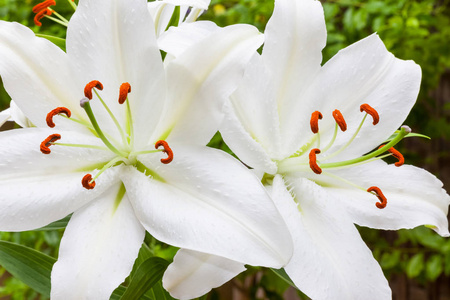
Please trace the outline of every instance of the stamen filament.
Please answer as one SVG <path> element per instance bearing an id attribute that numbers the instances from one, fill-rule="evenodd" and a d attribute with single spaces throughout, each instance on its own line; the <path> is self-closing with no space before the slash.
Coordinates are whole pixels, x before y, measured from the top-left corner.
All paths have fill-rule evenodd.
<path id="1" fill-rule="evenodd" d="M 128 145 L 126 137 L 124 132 L 118 121 L 112 112 L 106 104 L 102 98 L 99 94 L 96 89 L 93 89 L 96 95 L 110 116 L 116 126 L 117 127 L 122 139 L 122 141 L 124 145 Z"/>
<path id="2" fill-rule="evenodd" d="M 134 146 L 134 131 L 133 122 L 130 105 L 130 102 L 127 96 L 126 104 L 127 102 L 127 116 L 128 120 L 127 124 L 129 124 L 128 130 L 129 128 L 130 144 L 132 149 Z"/>
<path id="3" fill-rule="evenodd" d="M 132 152 L 128 155 L 131 156 L 135 156 L 145 154 L 150 154 L 160 152 L 165 152 L 164 150 L 156 149 L 158 150 L 154 150 L 140 151 Z"/>
<path id="4" fill-rule="evenodd" d="M 86 148 L 102 150 L 108 150 L 108 148 L 100 146 L 93 145 L 81 144 L 77 144 L 59 143 L 54 143 L 54 142 L 50 144 L 55 145 L 62 146 L 73 147 Z"/>
<path id="5" fill-rule="evenodd" d="M 327 160 L 331 158 L 336 156 L 346 149 L 354 140 L 360 131 L 366 119 L 367 115 L 367 113 L 363 118 L 357 129 L 353 135 L 347 143 L 341 148 L 325 158 L 324 160 Z M 334 141 L 333 142 L 334 144 Z"/>
<path id="6" fill-rule="evenodd" d="M 327 176 L 329 177 L 333 177 L 331 178 L 336 179 L 345 183 L 356 188 L 361 190 L 365 192 L 367 191 L 366 189 L 362 187 L 357 185 L 352 182 L 334 174 L 327 172 L 324 171 L 322 174 Z"/>
<path id="7" fill-rule="evenodd" d="M 69 21 L 68 20 L 54 10 L 52 9 L 51 8 L 52 13 L 58 17 L 61 21 L 67 23 L 68 25 Z"/>
<path id="8" fill-rule="evenodd" d="M 121 151 L 120 151 L 113 146 L 105 136 L 99 126 L 90 106 L 89 100 L 88 102 L 85 102 L 83 107 L 85 110 L 90 120 L 95 131 L 99 137 L 108 148 L 113 152 L 118 155 L 122 157 L 126 157 L 128 155 L 127 154 Z"/>
<path id="9" fill-rule="evenodd" d="M 115 164 L 120 161 L 123 161 L 124 158 L 122 157 L 116 157 L 103 166 L 91 180 L 91 182 L 95 181 L 100 175 L 108 169 Z"/>
<path id="10" fill-rule="evenodd" d="M 69 3 L 73 8 L 75 11 L 77 9 L 77 5 L 75 4 L 73 0 L 67 0 Z"/>
<path id="11" fill-rule="evenodd" d="M 345 165 L 351 165 L 362 162 L 368 160 L 385 152 L 389 149 L 394 146 L 399 142 L 412 131 L 411 130 L 410 128 L 406 126 L 402 126 L 400 132 L 394 139 L 384 146 L 364 156 L 357 158 L 341 162 L 333 163 L 329 163 L 321 164 L 321 168 L 332 168 L 339 167 Z"/>
<path id="12" fill-rule="evenodd" d="M 336 139 L 338 130 L 338 125 L 336 122 L 335 127 L 335 128 L 333 136 L 331 140 L 326 147 L 321 150 L 324 152 L 326 152 L 334 143 Z"/>
<path id="13" fill-rule="evenodd" d="M 52 17 L 49 15 L 45 15 L 45 17 L 63 26 L 68 27 L 69 22 L 68 24 L 68 22 L 64 22 L 59 19 Z M 40 24 L 39 26 L 41 26 Z"/>

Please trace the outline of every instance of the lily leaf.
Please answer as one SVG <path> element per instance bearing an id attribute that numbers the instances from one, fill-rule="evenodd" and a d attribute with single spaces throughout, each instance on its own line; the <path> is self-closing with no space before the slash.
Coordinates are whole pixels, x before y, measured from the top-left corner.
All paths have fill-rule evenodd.
<path id="1" fill-rule="evenodd" d="M 49 35 L 41 34 L 36 34 L 36 36 L 44 38 L 50 41 L 60 48 L 64 51 L 66 50 L 66 43 L 65 39 Z"/>
<path id="2" fill-rule="evenodd" d="M 180 6 L 175 6 L 175 8 L 171 18 L 166 28 L 166 32 L 168 29 L 168 28 L 172 26 L 177 27 L 179 22 L 180 16 Z"/>
<path id="3" fill-rule="evenodd" d="M 51 284 L 50 277 L 53 265 L 56 261 L 56 259 L 33 249 L 20 245 L 4 241 L 0 241 L 0 264 L 11 274 L 18 279 L 22 281 L 37 292 L 45 296 L 49 297 Z"/>
<path id="4" fill-rule="evenodd" d="M 67 228 L 66 227 L 72 215 L 69 215 L 64 218 L 60 220 L 54 222 L 48 225 L 34 230 L 37 231 L 49 231 L 61 229 Z"/>
<path id="5" fill-rule="evenodd" d="M 153 257 L 148 259 L 139 266 L 134 274 L 131 279 L 128 287 L 120 299 L 122 300 L 133 299 L 138 299 L 154 286 L 157 282 L 161 280 L 165 270 L 169 264 L 169 262 L 161 258 L 157 257 Z"/>
<path id="6" fill-rule="evenodd" d="M 269 269 L 272 271 L 280 277 L 290 285 L 293 287 L 297 288 L 296 286 L 290 278 L 284 269 L 271 269 L 273 268 Z"/>

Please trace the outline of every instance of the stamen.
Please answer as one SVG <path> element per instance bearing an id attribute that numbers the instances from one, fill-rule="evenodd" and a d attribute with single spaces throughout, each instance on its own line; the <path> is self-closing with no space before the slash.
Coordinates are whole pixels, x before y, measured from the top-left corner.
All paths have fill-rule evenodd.
<path id="1" fill-rule="evenodd" d="M 373 120 L 373 125 L 376 125 L 379 121 L 379 115 L 377 111 L 369 105 L 367 104 L 362 104 L 360 107 L 360 111 L 363 112 L 363 111 L 372 116 Z"/>
<path id="2" fill-rule="evenodd" d="M 343 132 L 347 130 L 347 125 L 344 118 L 342 114 L 339 110 L 335 109 L 332 114 L 334 119 L 335 119 L 336 123 L 338 124 L 340 128 Z"/>
<path id="3" fill-rule="evenodd" d="M 155 143 L 155 149 L 157 149 L 161 146 L 165 147 L 164 148 L 163 152 L 165 152 L 168 156 L 167 158 L 161 159 L 161 162 L 165 164 L 166 164 L 170 163 L 173 159 L 173 152 L 166 141 L 162 140 L 160 140 Z"/>
<path id="4" fill-rule="evenodd" d="M 387 204 L 387 200 L 386 198 L 380 189 L 381 188 L 375 187 L 377 186 L 373 186 L 369 188 L 368 187 L 367 192 L 370 192 L 375 193 L 375 194 L 380 201 L 376 203 L 377 208 L 381 209 L 385 208 Z"/>
<path id="5" fill-rule="evenodd" d="M 316 111 L 312 113 L 310 123 L 311 129 L 314 134 L 317 134 L 319 130 L 318 125 L 318 120 L 323 118 L 323 115 L 318 111 Z"/>
<path id="6" fill-rule="evenodd" d="M 126 100 L 129 92 L 130 94 L 131 90 L 131 85 L 127 82 L 123 83 L 122 84 L 120 87 L 119 98 L 118 100 L 119 104 L 123 104 Z"/>
<path id="7" fill-rule="evenodd" d="M 404 163 L 404 158 L 402 154 L 397 150 L 393 147 L 392 147 L 388 149 L 388 153 L 389 151 L 397 160 L 398 158 L 398 162 L 395 163 L 395 166 L 399 167 L 403 165 Z M 384 147 L 386 145 L 382 145 L 377 149 L 380 149 Z"/>
<path id="8" fill-rule="evenodd" d="M 42 23 L 39 21 L 46 16 L 50 16 L 52 15 L 52 11 L 48 9 L 44 9 L 40 11 L 35 15 L 34 20 L 35 25 L 40 26 L 42 26 Z"/>
<path id="9" fill-rule="evenodd" d="M 92 81 L 86 85 L 84 91 L 85 97 L 89 99 L 90 100 L 92 100 L 92 89 L 95 88 L 99 90 L 103 90 L 103 86 L 102 83 L 96 80 L 94 80 Z"/>
<path id="10" fill-rule="evenodd" d="M 54 0 L 47 0 L 35 5 L 32 9 L 33 13 L 38 13 L 43 10 L 47 9 L 49 6 L 53 6 L 57 4 L 56 3 Z"/>
<path id="11" fill-rule="evenodd" d="M 57 134 L 53 134 L 49 136 L 40 144 L 40 151 L 44 154 L 50 154 L 51 152 L 50 148 L 49 148 L 52 144 L 53 143 L 58 140 L 61 139 L 61 135 Z"/>
<path id="12" fill-rule="evenodd" d="M 318 166 L 317 162 L 316 155 L 321 153 L 320 149 L 316 148 L 315 148 L 311 150 L 309 154 L 309 163 L 310 167 L 314 173 L 319 174 L 323 173 L 322 172 L 322 169 Z"/>
<path id="13" fill-rule="evenodd" d="M 82 183 L 83 187 L 89 190 L 94 188 L 96 184 L 95 181 L 92 180 L 92 178 L 91 174 L 86 174 L 82 179 Z"/>
<path id="14" fill-rule="evenodd" d="M 46 121 L 48 126 L 52 128 L 56 127 L 55 126 L 55 124 L 53 121 L 53 117 L 56 115 L 64 113 L 69 119 L 71 116 L 71 112 L 68 108 L 62 107 L 58 107 L 47 114 Z"/>

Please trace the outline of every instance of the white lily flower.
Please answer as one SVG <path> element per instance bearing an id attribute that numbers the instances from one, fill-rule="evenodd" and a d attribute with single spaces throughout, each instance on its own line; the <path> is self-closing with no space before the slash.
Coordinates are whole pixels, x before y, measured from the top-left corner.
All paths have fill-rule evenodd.
<path id="1" fill-rule="evenodd" d="M 35 229 L 73 213 L 61 242 L 59 257 L 52 271 L 52 299 L 108 299 L 111 293 L 129 273 L 143 241 L 145 230 L 161 241 L 185 249 L 213 254 L 246 264 L 280 267 L 288 261 L 292 253 L 292 241 L 284 222 L 258 179 L 236 160 L 223 152 L 204 146 L 218 129 L 222 116 L 219 109 L 238 84 L 245 64 L 262 42 L 262 36 L 253 26 L 239 25 L 226 27 L 191 47 L 164 67 L 156 41 L 155 29 L 145 0 L 80 0 L 76 11 L 69 23 L 66 42 L 67 54 L 47 40 L 36 37 L 31 30 L 17 23 L 0 22 L 0 71 L 6 90 L 35 127 L 1 132 L 0 139 L 4 147 L 0 160 L 1 173 L 0 184 L 0 231 L 19 231 Z"/>
<path id="2" fill-rule="evenodd" d="M 11 100 L 10 103 L 10 107 L 0 112 L 0 127 L 8 121 L 13 122 L 24 128 L 27 127 L 33 127 L 33 125 L 23 113 L 17 106 L 13 100 Z"/>
<path id="3" fill-rule="evenodd" d="M 242 83 L 225 106 L 226 117 L 221 129 L 224 140 L 241 160 L 260 174 L 274 201 L 289 227 L 294 240 L 294 255 L 285 270 L 299 289 L 313 299 L 391 299 L 391 291 L 380 267 L 361 238 L 353 223 L 374 228 L 393 230 L 428 225 L 442 236 L 449 236 L 447 216 L 450 197 L 442 188 L 442 183 L 434 176 L 422 169 L 402 164 L 404 158 L 392 147 L 411 130 L 404 125 L 392 141 L 386 142 L 406 118 L 417 98 L 421 77 L 420 67 L 411 61 L 402 61 L 389 53 L 377 35 L 372 35 L 344 49 L 322 67 L 321 51 L 327 42 L 323 10 L 320 2 L 312 0 L 276 0 L 274 13 L 266 28 L 263 53 L 254 57 L 248 67 Z M 219 270 L 213 276 L 199 266 L 188 277 L 180 272 L 182 266 L 176 260 L 168 271 L 175 278 L 179 272 L 189 281 L 194 278 L 214 276 L 220 280 Z M 206 288 L 220 285 L 206 280 L 204 286 L 195 286 L 190 292 L 191 297 L 201 295 Z M 399 158 L 397 165 L 389 165 L 381 160 L 386 154 Z M 197 253 L 194 260 L 201 261 L 200 257 L 213 261 L 209 255 Z M 225 269 L 222 273 L 224 281 L 234 277 Z M 221 266 L 221 258 L 214 258 L 216 265 Z M 180 286 L 187 283 L 178 277 Z M 234 266 L 236 274 L 243 271 Z M 378 150 L 381 143 L 387 144 Z"/>
<path id="4" fill-rule="evenodd" d="M 151 15 L 153 19 L 155 24 L 156 36 L 159 37 L 167 30 L 170 23 L 172 17 L 175 14 L 178 19 L 178 26 L 185 22 L 186 23 L 190 23 L 195 22 L 200 15 L 206 10 L 207 10 L 211 0 L 157 0 L 148 3 L 148 8 Z M 180 9 L 177 13 L 176 9 Z"/>

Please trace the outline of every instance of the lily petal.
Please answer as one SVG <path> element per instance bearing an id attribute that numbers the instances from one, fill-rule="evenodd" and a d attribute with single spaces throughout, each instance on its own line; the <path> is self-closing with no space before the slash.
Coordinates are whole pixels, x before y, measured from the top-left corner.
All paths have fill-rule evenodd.
<path id="1" fill-rule="evenodd" d="M 320 69 L 322 58 L 321 50 L 326 46 L 326 30 L 323 10 L 320 1 L 308 0 L 301 1 L 279 0 L 275 2 L 274 12 L 267 25 L 265 33 L 266 39 L 262 56 L 265 63 L 272 75 L 272 84 L 276 89 L 276 93 L 273 95 L 277 103 L 280 116 L 282 137 L 285 147 L 289 148 L 292 136 L 288 117 L 298 118 L 302 116 L 292 109 L 294 105 L 300 107 L 311 100 L 303 95 Z M 309 119 L 305 120 L 309 123 Z"/>
<path id="2" fill-rule="evenodd" d="M 127 277 L 131 270 L 145 236 L 145 230 L 136 218 L 126 195 L 118 202 L 116 198 L 120 187 L 118 183 L 115 188 L 109 190 L 86 207 L 75 212 L 71 218 L 61 241 L 59 257 L 53 268 L 51 277 L 52 283 L 51 298 L 56 300 L 61 299 L 108 299 L 115 288 Z"/>
<path id="3" fill-rule="evenodd" d="M 98 80 L 103 83 L 104 89 L 100 94 L 121 124 L 125 123 L 126 117 L 126 109 L 118 103 L 119 88 L 122 83 L 126 82 L 130 83 L 132 90 L 128 98 L 130 102 L 133 117 L 136 143 L 140 146 L 146 145 L 150 135 L 159 120 L 165 96 L 165 84 L 164 71 L 160 53 L 156 41 L 153 22 L 147 8 L 147 2 L 140 0 L 112 0 L 110 1 L 82 1 L 70 21 L 67 33 L 67 52 L 71 60 L 75 61 L 78 73 L 83 75 L 84 85 L 93 80 Z M 100 123 L 110 128 L 115 128 L 106 112 L 98 101 L 92 101 L 91 104 Z M 94 19 L 92 15 L 92 11 L 96 11 Z"/>
<path id="4" fill-rule="evenodd" d="M 225 142 L 244 163 L 258 171 L 270 174 L 275 174 L 277 171 L 277 165 L 272 160 L 266 149 L 263 148 L 262 145 L 255 140 L 244 127 L 242 123 L 243 118 L 238 118 L 232 103 L 228 100 L 224 106 L 225 118 L 220 127 L 220 131 Z"/>
<path id="5" fill-rule="evenodd" d="M 161 127 L 154 137 L 155 140 L 164 139 L 169 135 L 169 139 L 203 145 L 207 144 L 217 130 L 223 117 L 221 109 L 225 100 L 236 88 L 242 76 L 245 65 L 263 41 L 263 37 L 255 27 L 247 25 L 233 25 L 224 28 L 195 44 L 174 60 L 167 67 L 168 89 L 168 103 L 161 123 Z"/>
<path id="6" fill-rule="evenodd" d="M 39 150 L 39 144 L 53 131 L 36 128 L 32 129 L 18 129 L 0 133 L 0 140 L 4 152 L 0 157 L 0 204 L 2 208 L 0 212 L 0 231 L 21 231 L 39 228 L 64 217 L 89 202 L 110 187 L 117 179 L 117 170 L 113 169 L 107 171 L 97 180 L 97 184 L 94 190 L 89 191 L 82 187 L 81 180 L 88 170 L 92 171 L 101 160 L 108 161 L 110 155 L 105 151 L 83 149 L 85 151 L 74 148 L 53 146 L 51 155 L 43 155 Z M 70 141 L 88 141 L 89 137 L 82 134 L 72 133 Z"/>
<path id="7" fill-rule="evenodd" d="M 80 119 L 85 119 L 85 113 L 79 106 L 82 90 L 77 84 L 72 71 L 72 67 L 66 55 L 61 49 L 45 39 L 36 37 L 30 29 L 20 24 L 0 21 L 0 57 L 4 58 L 0 62 L 0 72 L 6 90 L 26 116 L 34 124 L 39 127 L 47 127 L 45 120 L 46 115 L 52 110 L 61 106 L 69 108 L 74 116 Z M 80 131 L 88 132 L 84 127 L 67 120 L 61 120 L 58 128 L 67 129 L 76 128 Z"/>
<path id="8" fill-rule="evenodd" d="M 287 189 L 282 177 L 278 175 L 274 178 L 272 194 L 273 199 L 288 225 L 294 240 L 294 255 L 285 269 L 298 288 L 312 299 L 363 299 L 374 300 L 391 299 L 391 291 L 380 267 L 363 241 L 345 210 L 332 200 L 333 196 L 311 181 L 303 178 L 289 178 L 289 183 L 292 187 L 292 192 L 295 196 L 295 200 Z"/>
<path id="9" fill-rule="evenodd" d="M 347 149 L 333 159 L 337 161 L 357 157 L 372 150 L 388 138 L 394 131 L 400 127 L 406 118 L 415 102 L 420 88 L 421 74 L 420 67 L 412 61 L 405 61 L 395 58 L 386 48 L 378 36 L 374 34 L 342 50 L 324 65 L 316 81 L 311 87 L 310 101 L 316 106 L 310 108 L 309 113 L 315 110 L 321 111 L 325 118 L 320 123 L 324 144 L 326 144 L 333 134 L 335 123 L 332 117 L 332 111 L 338 109 L 342 112 L 348 127 L 347 132 L 339 132 L 333 147 L 327 153 L 331 153 L 346 144 L 357 129 L 365 113 L 360 113 L 360 105 L 366 103 L 376 109 L 380 117 L 378 125 L 372 125 L 372 120 L 369 115 L 357 137 Z"/>
<path id="10" fill-rule="evenodd" d="M 291 254 L 291 242 L 286 227 L 271 200 L 257 178 L 235 159 L 222 151 L 205 147 L 181 145 L 171 145 L 175 158 L 169 165 L 162 165 L 154 154 L 137 158 L 161 178 L 160 180 L 150 178 L 130 167 L 122 178 L 138 218 L 147 230 L 156 238 L 166 243 L 179 247 L 220 256 L 253 265 L 280 267 L 287 262 Z"/>
<path id="11" fill-rule="evenodd" d="M 172 296 L 180 300 L 197 298 L 207 293 L 213 288 L 219 287 L 240 273 L 246 270 L 245 265 L 222 257 L 184 249 L 180 249 L 175 256 L 172 264 L 170 264 L 163 276 L 163 286 Z"/>
<path id="12" fill-rule="evenodd" d="M 422 225 L 431 225 L 436 232 L 443 236 L 449 236 L 447 215 L 450 202 L 450 197 L 442 187 L 442 182 L 430 173 L 420 168 L 408 165 L 397 167 L 393 165 L 388 165 L 380 161 L 348 169 L 336 170 L 334 174 L 350 182 L 363 187 L 378 186 L 389 202 L 384 209 L 378 209 L 374 204 L 379 200 L 373 195 L 347 185 L 345 188 L 334 186 L 327 187 L 328 192 L 334 195 L 340 205 L 346 207 L 352 219 L 356 224 L 373 228 L 395 230 L 403 228 L 409 229 Z"/>
<path id="13" fill-rule="evenodd" d="M 10 108 L 6 109 L 0 112 L 0 126 L 1 126 L 7 122 L 7 121 L 11 119 L 11 115 Z"/>
<path id="14" fill-rule="evenodd" d="M 177 57 L 182 54 L 185 50 L 211 35 L 212 33 L 222 30 L 215 23 L 208 21 L 199 21 L 192 23 L 184 23 L 177 27 L 172 27 L 159 37 L 158 42 L 160 49 L 173 56 Z"/>

